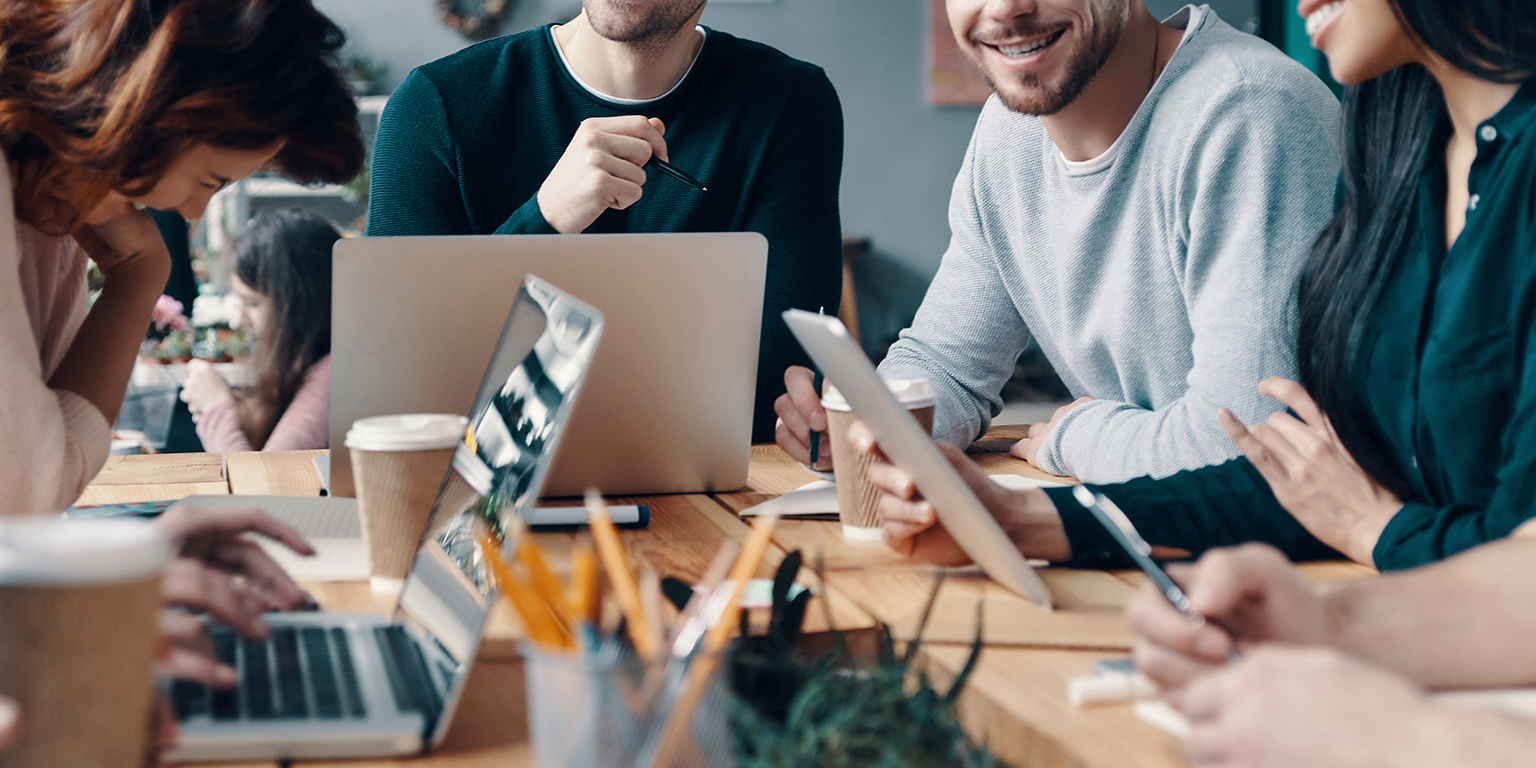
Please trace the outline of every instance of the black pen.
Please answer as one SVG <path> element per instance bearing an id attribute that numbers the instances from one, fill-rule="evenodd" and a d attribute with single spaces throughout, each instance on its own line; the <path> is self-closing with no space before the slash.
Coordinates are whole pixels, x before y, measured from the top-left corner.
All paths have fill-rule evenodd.
<path id="1" fill-rule="evenodd" d="M 813 471 L 818 463 L 821 433 L 812 429 L 809 438 L 810 442 L 809 447 L 810 466 Z M 815 369 L 813 377 L 813 388 L 817 397 L 821 398 L 823 385 L 823 375 L 818 365 Z M 819 309 L 818 314 L 824 314 L 824 307 Z"/>
<path id="2" fill-rule="evenodd" d="M 658 158 L 652 157 L 649 163 L 668 175 L 702 192 L 707 192 L 707 188 L 698 180 Z"/>

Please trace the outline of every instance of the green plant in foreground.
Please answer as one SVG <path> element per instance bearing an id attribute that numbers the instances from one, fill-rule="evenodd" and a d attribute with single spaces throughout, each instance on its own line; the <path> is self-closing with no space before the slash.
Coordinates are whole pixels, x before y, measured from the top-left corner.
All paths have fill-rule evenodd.
<path id="1" fill-rule="evenodd" d="M 919 623 L 919 633 L 898 656 L 889 628 L 881 625 L 882 643 L 875 665 L 858 664 L 849 657 L 845 644 L 815 662 L 804 662 L 795 651 L 808 592 L 787 601 L 787 589 L 801 563 L 798 551 L 785 559 L 775 580 L 773 615 L 767 635 L 745 638 L 735 650 L 731 667 L 738 764 L 739 768 L 850 768 L 897 766 L 981 768 L 998 764 L 984 748 L 973 744 L 961 726 L 954 706 L 981 652 L 981 605 L 977 610 L 977 635 L 966 663 L 945 694 L 937 693 L 926 671 L 914 667 L 925 628 L 944 575 L 940 571 Z"/>

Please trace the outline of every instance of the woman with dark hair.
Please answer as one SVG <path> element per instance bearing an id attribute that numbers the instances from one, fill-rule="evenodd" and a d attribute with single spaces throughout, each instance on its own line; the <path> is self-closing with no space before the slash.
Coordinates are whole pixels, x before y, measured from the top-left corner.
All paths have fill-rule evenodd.
<path id="1" fill-rule="evenodd" d="M 1123 508 L 1150 543 L 1194 552 L 1249 540 L 1267 541 L 1296 558 L 1335 556 L 1335 551 L 1380 569 L 1411 568 L 1508 534 L 1536 512 L 1536 185 L 1536 3 L 1502 0 L 1303 0 L 1299 8 L 1338 81 L 1349 84 L 1344 101 L 1344 163 L 1337 216 L 1317 240 L 1299 285 L 1301 383 L 1267 379 L 1259 390 L 1291 407 L 1250 428 L 1223 412 L 1222 422 L 1247 457 L 1166 478 L 1095 487 Z M 1117 557 L 1120 550 L 1065 488 L 1013 493 L 996 488 L 962 454 L 948 454 L 1027 555 L 1098 565 Z M 889 492 L 881 502 L 888 539 L 912 555 L 949 563 L 964 558 L 900 469 L 879 463 L 869 476 Z"/>
<path id="2" fill-rule="evenodd" d="M 320 449 L 328 447 L 330 362 L 331 251 L 340 234 L 323 216 L 294 207 L 259 215 L 234 253 L 233 289 L 243 302 L 236 324 L 249 329 L 257 337 L 253 363 L 257 379 L 251 391 L 238 397 L 211 365 L 194 360 L 180 398 L 188 403 L 205 450 L 217 452 Z"/>
<path id="3" fill-rule="evenodd" d="M 219 187 L 267 166 L 301 182 L 343 182 L 358 173 L 362 158 L 355 104 L 334 63 L 345 35 L 305 0 L 0 0 L 0 148 L 6 157 L 0 204 L 0 434 L 0 514 L 61 509 L 71 503 L 106 460 L 110 435 L 150 313 L 166 282 L 169 264 L 166 248 L 145 208 L 175 210 L 188 218 L 200 217 L 208 199 Z M 87 310 L 84 276 L 88 257 L 96 262 L 106 279 L 98 300 Z"/>

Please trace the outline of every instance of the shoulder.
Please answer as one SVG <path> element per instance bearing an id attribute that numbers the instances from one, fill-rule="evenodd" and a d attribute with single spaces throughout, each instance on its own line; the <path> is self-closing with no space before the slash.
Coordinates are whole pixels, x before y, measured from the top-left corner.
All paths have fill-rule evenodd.
<path id="1" fill-rule="evenodd" d="M 833 109 L 842 110 L 835 88 L 821 66 L 794 58 L 773 47 L 707 27 L 708 41 L 712 51 L 707 62 L 712 79 L 719 87 L 749 95 L 757 103 L 795 103 L 816 111 Z"/>
<path id="2" fill-rule="evenodd" d="M 1329 139 L 1335 139 L 1340 110 L 1338 100 L 1316 75 L 1266 41 L 1235 29 L 1206 9 L 1197 30 L 1189 36 L 1169 66 L 1167 85 L 1159 104 L 1174 107 L 1188 119 L 1230 119 L 1235 116 L 1261 129 L 1304 122 L 1325 128 Z"/>
<path id="3" fill-rule="evenodd" d="M 303 380 L 305 385 L 314 384 L 328 386 L 331 373 L 331 355 L 327 354 L 312 364 L 305 372 Z"/>
<path id="4" fill-rule="evenodd" d="M 714 28 L 706 28 L 710 45 L 718 52 L 716 66 L 729 69 L 736 76 L 754 78 L 764 76 L 786 78 L 801 83 L 810 80 L 827 80 L 826 75 L 820 66 L 794 58 L 771 46 L 742 38 Z"/>
<path id="5" fill-rule="evenodd" d="M 508 59 L 532 58 L 547 49 L 546 27 L 541 26 L 520 33 L 495 38 L 471 45 L 452 54 L 420 66 L 416 70 L 435 82 L 448 78 L 454 78 L 495 68 Z"/>

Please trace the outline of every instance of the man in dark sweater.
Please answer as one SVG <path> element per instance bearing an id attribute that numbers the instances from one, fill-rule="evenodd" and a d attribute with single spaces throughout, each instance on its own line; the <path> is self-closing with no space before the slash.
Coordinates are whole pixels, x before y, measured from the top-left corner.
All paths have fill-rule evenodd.
<path id="1" fill-rule="evenodd" d="M 753 432 L 754 443 L 773 440 L 773 400 L 783 391 L 782 370 L 807 362 L 779 316 L 788 307 L 836 312 L 842 290 L 838 197 L 843 141 L 842 115 L 837 95 L 823 70 L 765 46 L 697 25 L 705 0 L 583 0 L 583 12 L 570 22 L 488 41 L 413 70 L 393 95 L 383 115 L 373 156 L 368 225 L 369 236 L 756 231 L 769 241 Z M 670 162 L 708 187 L 703 192 L 646 165 L 653 157 Z"/>

